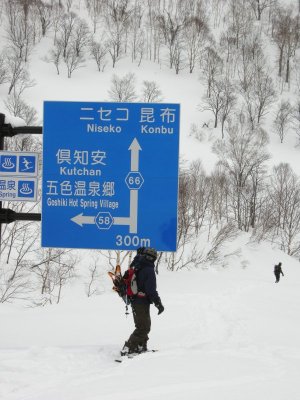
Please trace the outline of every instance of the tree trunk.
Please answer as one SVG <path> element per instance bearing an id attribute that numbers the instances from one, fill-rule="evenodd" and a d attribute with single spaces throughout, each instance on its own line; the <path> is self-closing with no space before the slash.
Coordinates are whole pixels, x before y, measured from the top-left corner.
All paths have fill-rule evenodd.
<path id="1" fill-rule="evenodd" d="M 285 82 L 287 83 L 289 82 L 290 70 L 290 60 L 288 55 L 287 59 L 286 68 L 286 77 Z"/>
<path id="2" fill-rule="evenodd" d="M 283 55 L 283 51 L 284 47 L 283 46 L 280 48 L 279 63 L 279 72 L 278 74 L 280 78 L 282 75 L 282 69 Z"/>

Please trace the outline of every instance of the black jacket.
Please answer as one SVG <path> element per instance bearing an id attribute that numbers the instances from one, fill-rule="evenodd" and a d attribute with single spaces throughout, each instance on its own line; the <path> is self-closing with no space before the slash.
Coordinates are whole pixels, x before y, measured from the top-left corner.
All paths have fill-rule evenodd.
<path id="1" fill-rule="evenodd" d="M 281 275 L 280 274 L 284 275 L 282 270 L 281 265 L 277 264 L 279 265 L 275 265 L 274 269 L 274 273 L 275 275 L 277 274 Z"/>
<path id="2" fill-rule="evenodd" d="M 143 297 L 136 296 L 133 300 L 134 303 L 141 304 L 147 304 L 152 303 L 156 304 L 160 302 L 160 298 L 157 291 L 155 268 L 154 263 L 146 259 L 141 255 L 136 255 L 130 266 L 136 269 L 137 284 L 139 292 L 143 292 L 147 296 Z"/>

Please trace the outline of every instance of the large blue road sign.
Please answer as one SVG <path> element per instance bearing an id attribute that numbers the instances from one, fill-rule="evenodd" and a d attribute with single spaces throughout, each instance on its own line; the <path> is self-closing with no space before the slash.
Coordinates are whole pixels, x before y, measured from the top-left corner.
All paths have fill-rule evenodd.
<path id="1" fill-rule="evenodd" d="M 44 102 L 43 157 L 42 233 L 42 246 L 48 247 L 109 249 L 125 249 L 132 250 L 142 246 L 150 246 L 162 251 L 176 251 L 179 141 L 179 104 L 121 103 Z"/>

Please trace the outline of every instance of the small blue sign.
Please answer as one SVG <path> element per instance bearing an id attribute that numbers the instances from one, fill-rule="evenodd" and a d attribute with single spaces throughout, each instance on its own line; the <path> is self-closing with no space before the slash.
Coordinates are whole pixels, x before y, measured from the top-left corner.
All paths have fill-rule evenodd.
<path id="1" fill-rule="evenodd" d="M 17 157 L 16 155 L 8 154 L 3 154 L 1 155 L 0 156 L 0 174 L 4 173 L 7 174 L 12 174 L 16 173 L 17 169 Z"/>
<path id="2" fill-rule="evenodd" d="M 34 189 L 35 183 L 34 181 L 24 180 L 19 180 L 18 183 L 18 197 L 23 198 L 32 198 L 34 195 Z"/>
<path id="3" fill-rule="evenodd" d="M 16 152 L 0 151 L 0 175 L 5 176 L 9 175 L 12 176 L 29 176 L 33 177 L 38 175 L 38 154 L 36 153 L 20 152 Z"/>
<path id="4" fill-rule="evenodd" d="M 48 247 L 132 250 L 142 246 L 153 247 L 161 251 L 176 251 L 177 229 L 177 211 L 180 108 L 178 104 L 123 103 L 44 102 L 43 150 L 42 234 L 42 246 Z"/>
<path id="5" fill-rule="evenodd" d="M 0 176 L 0 201 L 37 201 L 37 178 L 33 177 L 26 178 L 22 177 L 8 176 Z"/>
<path id="6" fill-rule="evenodd" d="M 27 156 L 23 155 L 19 157 L 19 172 L 20 172 L 28 174 L 32 174 L 36 173 L 36 157 L 32 156 Z"/>

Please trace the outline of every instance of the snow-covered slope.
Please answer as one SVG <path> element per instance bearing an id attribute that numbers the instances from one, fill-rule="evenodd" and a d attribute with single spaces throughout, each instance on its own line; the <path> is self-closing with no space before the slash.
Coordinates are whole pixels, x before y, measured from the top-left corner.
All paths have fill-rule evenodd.
<path id="1" fill-rule="evenodd" d="M 156 353 L 143 355 L 119 364 L 114 362 L 120 348 L 133 328 L 132 314 L 126 317 L 124 307 L 117 295 L 109 290 L 102 295 L 89 298 L 83 297 L 82 291 L 73 288 L 72 293 L 65 298 L 63 303 L 43 308 L 24 308 L 6 304 L 1 306 L 0 387 L 0 400 L 116 400 L 155 399 L 178 400 L 190 399 L 229 400 L 284 400 L 298 400 L 300 388 L 298 376 L 300 365 L 300 332 L 299 311 L 300 293 L 299 289 L 300 273 L 298 263 L 290 260 L 286 255 L 265 246 L 249 246 L 245 253 L 251 262 L 242 269 L 239 262 L 226 269 L 183 271 L 176 273 L 161 271 L 158 277 L 159 289 L 166 311 L 158 317 L 152 306 L 152 330 L 148 347 L 160 350 Z M 285 275 L 278 285 L 274 283 L 273 269 L 274 255 L 282 262 Z M 108 278 L 105 286 L 111 285 Z"/>

